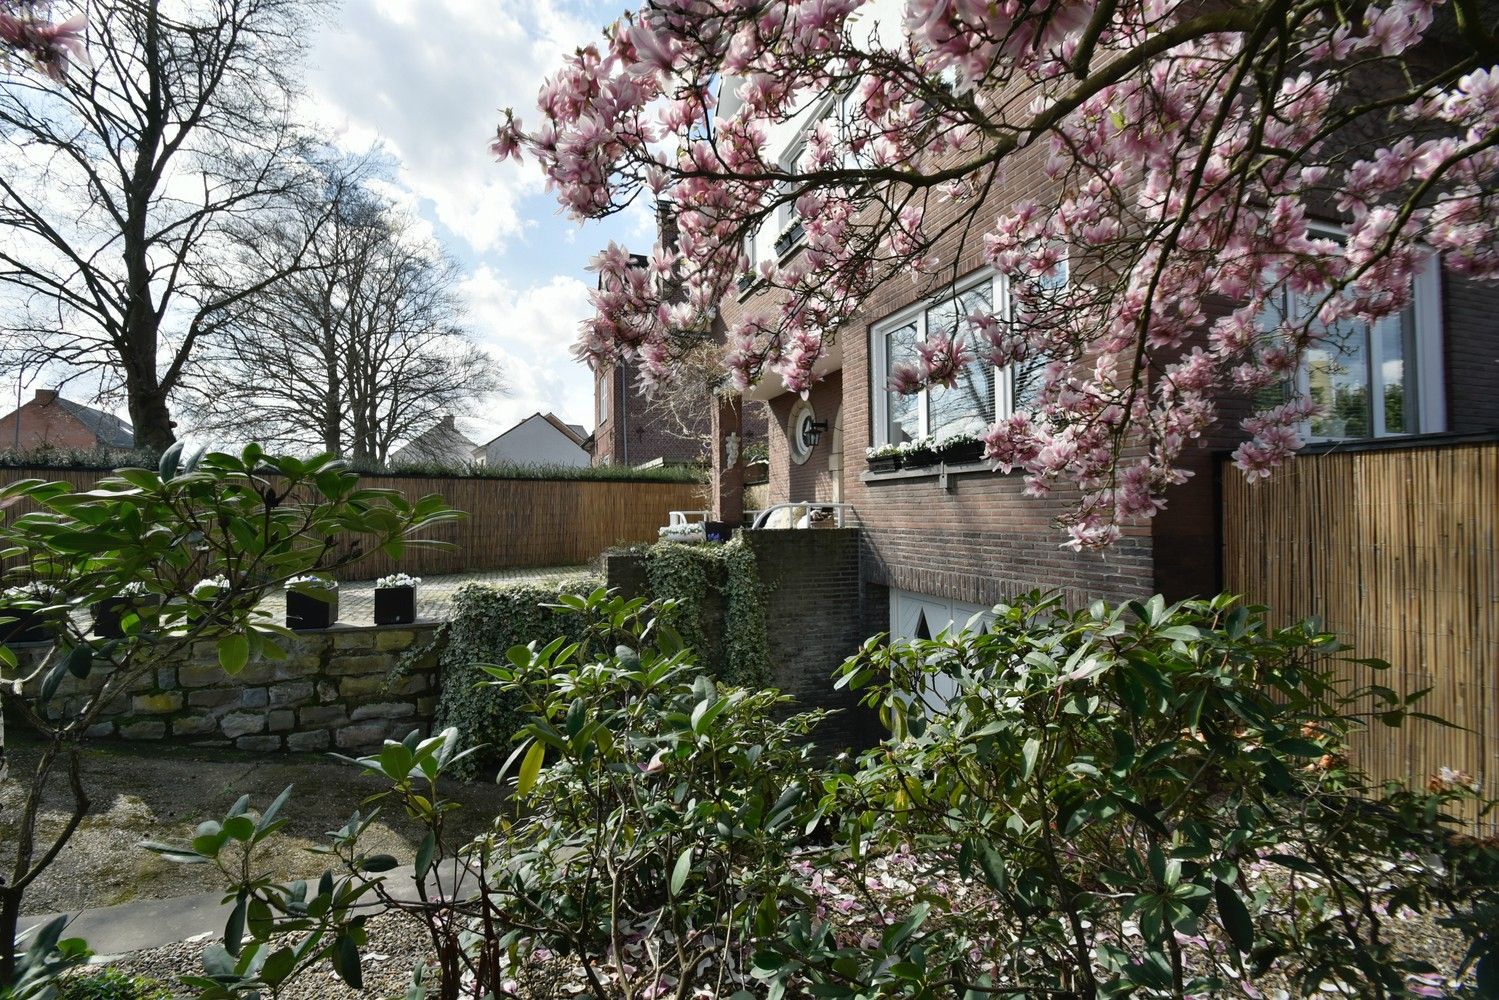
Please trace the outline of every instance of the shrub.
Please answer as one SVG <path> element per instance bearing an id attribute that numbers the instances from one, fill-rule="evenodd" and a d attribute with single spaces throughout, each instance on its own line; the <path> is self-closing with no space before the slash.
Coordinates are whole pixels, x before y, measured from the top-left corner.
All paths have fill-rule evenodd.
<path id="1" fill-rule="evenodd" d="M 822 884 L 854 893 L 898 868 L 886 897 L 870 903 L 884 917 L 862 941 L 803 914 L 790 921 L 785 939 L 759 955 L 760 974 L 778 986 L 811 978 L 820 996 L 890 995 L 1261 996 L 1273 980 L 1295 996 L 1315 995 L 1330 982 L 1346 996 L 1399 996 L 1435 971 L 1422 957 L 1400 953 L 1395 912 L 1437 908 L 1473 941 L 1481 979 L 1494 979 L 1495 849 L 1452 837 L 1441 811 L 1457 790 L 1439 787 L 1437 795 L 1374 786 L 1345 756 L 1349 732 L 1368 723 L 1400 725 L 1414 704 L 1381 687 L 1347 691 L 1332 680 L 1336 640 L 1307 622 L 1279 630 L 1229 597 L 1167 605 L 1162 599 L 1070 613 L 1035 595 L 997 610 L 993 630 L 883 646 L 873 641 L 843 668 L 842 682 L 864 690 L 892 731 L 893 740 L 866 756 L 857 775 L 837 783 L 828 807 L 843 810 L 846 853 L 828 861 Z"/>
<path id="2" fill-rule="evenodd" d="M 456 594 L 449 619 L 438 629 L 431 646 L 407 654 L 414 661 L 425 657 L 433 647 L 438 651 L 439 698 L 433 729 L 454 729 L 460 744 L 478 751 L 450 767 L 450 775 L 469 780 L 500 765 L 525 717 L 515 697 L 490 685 L 479 664 L 502 661 L 510 647 L 533 642 L 543 643 L 559 635 L 577 639 L 578 618 L 555 607 L 559 594 L 586 594 L 598 587 L 595 578 L 583 578 L 544 585 L 521 584 L 501 587 L 468 585 Z"/>
<path id="3" fill-rule="evenodd" d="M 240 802 L 223 821 L 204 824 L 190 845 L 154 848 L 173 860 L 217 862 L 237 903 L 222 945 L 205 957 L 212 977 L 192 981 L 206 998 L 280 990 L 297 974 L 327 960 L 348 984 L 358 987 L 366 910 L 356 904 L 372 892 L 386 908 L 412 913 L 427 924 L 440 973 L 432 987 L 440 998 L 505 995 L 539 963 L 582 983 L 594 998 L 723 995 L 749 983 L 751 944 L 803 903 L 793 876 L 792 850 L 817 823 L 821 788 L 807 738 L 821 714 L 784 715 L 785 698 L 772 691 L 720 687 L 700 673 L 693 654 L 667 625 L 671 608 L 597 592 L 558 597 L 581 640 L 511 648 L 507 665 L 486 667 L 496 687 L 514 698 L 528 715 L 506 773 L 514 773 L 515 812 L 499 818 L 492 832 L 467 845 L 451 845 L 444 836 L 444 818 L 457 804 L 442 798 L 440 778 L 463 758 L 453 729 L 425 741 L 414 735 L 358 762 L 389 782 L 381 798 L 424 823 L 428 832 L 417 852 L 414 877 L 437 876 L 439 882 L 417 899 L 397 898 L 379 878 L 398 864 L 393 857 L 362 853 L 357 841 L 371 818 L 356 814 L 328 847 L 339 866 L 314 884 L 274 882 L 262 875 L 254 851 L 279 830 L 286 793 L 257 819 Z M 459 869 L 483 881 L 457 892 L 440 877 Z"/>
<path id="4" fill-rule="evenodd" d="M 254 445 L 237 454 L 198 452 L 184 457 L 180 443 L 164 453 L 156 469 L 124 468 L 86 491 L 58 482 L 25 479 L 0 486 L 0 550 L 5 557 L 0 589 L 8 591 L 2 618 L 41 620 L 52 633 L 52 645 L 22 664 L 12 650 L 0 644 L 0 771 L 5 770 L 5 717 L 15 718 L 39 736 L 40 748 L 23 782 L 29 786 L 9 826 L 15 843 L 0 882 L 0 996 L 72 953 L 40 934 L 20 953 L 17 931 L 26 888 L 54 861 L 90 809 L 81 751 L 101 713 L 138 679 L 204 645 L 217 649 L 219 665 L 235 675 L 253 660 L 283 658 L 292 633 L 271 621 L 259 605 L 294 577 L 335 572 L 374 550 L 398 555 L 404 545 L 434 544 L 413 536 L 460 516 L 435 495 L 411 501 L 392 491 L 361 489 L 358 476 L 328 457 L 301 460 L 267 455 Z M 118 638 L 93 636 L 80 610 L 125 595 L 137 595 L 121 615 Z M 43 802 L 71 801 L 66 822 L 42 824 Z M 61 706 L 60 692 L 76 695 Z"/>
<path id="5" fill-rule="evenodd" d="M 67 976 L 61 983 L 60 1000 L 172 1000 L 172 993 L 159 981 L 145 976 L 131 976 L 119 970 L 107 967 L 96 971 Z"/>

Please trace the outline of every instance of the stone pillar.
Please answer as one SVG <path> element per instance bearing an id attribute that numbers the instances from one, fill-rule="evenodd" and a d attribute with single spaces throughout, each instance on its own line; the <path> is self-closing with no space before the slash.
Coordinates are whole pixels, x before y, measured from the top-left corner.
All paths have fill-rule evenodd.
<path id="1" fill-rule="evenodd" d="M 744 483 L 745 469 L 742 452 L 743 446 L 743 400 L 738 394 L 717 396 L 712 416 L 712 459 L 710 485 L 710 519 L 732 525 L 741 525 L 744 518 Z"/>

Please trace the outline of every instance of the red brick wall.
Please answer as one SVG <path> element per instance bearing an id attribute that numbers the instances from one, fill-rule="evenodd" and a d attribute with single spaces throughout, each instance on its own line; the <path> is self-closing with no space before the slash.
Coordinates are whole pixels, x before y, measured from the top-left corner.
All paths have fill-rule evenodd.
<path id="1" fill-rule="evenodd" d="M 711 429 L 711 414 L 705 410 L 692 428 L 692 436 L 686 437 L 676 422 L 666 420 L 652 412 L 649 400 L 636 384 L 628 363 L 595 375 L 594 405 L 595 425 L 592 465 L 623 464 L 637 466 L 659 459 L 670 463 L 705 462 L 709 459 L 707 442 Z M 766 406 L 758 402 L 749 402 L 744 409 L 744 446 L 766 441 L 767 427 Z M 600 396 L 604 392 L 613 393 L 606 420 L 601 418 Z"/>
<path id="2" fill-rule="evenodd" d="M 61 448 L 92 449 L 99 444 L 94 432 L 62 407 L 51 402 L 55 394 L 48 395 L 50 391 L 38 391 L 37 396 L 0 419 L 0 449 L 30 450 L 45 446 Z M 16 428 L 19 420 L 19 436 Z"/>
<path id="3" fill-rule="evenodd" d="M 813 387 L 808 396 L 816 420 L 829 422 L 829 427 L 804 463 L 798 464 L 791 461 L 788 439 L 787 422 L 799 397 L 788 393 L 775 398 L 768 406 L 771 415 L 770 454 L 770 502 L 813 500 L 834 501 L 840 494 L 829 463 L 840 436 L 834 433 L 834 427 L 845 419 L 842 414 L 842 375 L 836 371 Z"/>
<path id="4" fill-rule="evenodd" d="M 1067 507 L 1068 496 L 1040 500 L 1023 496 L 1022 477 L 980 473 L 952 477 L 946 491 L 933 478 L 865 481 L 865 449 L 870 443 L 869 330 L 882 319 L 983 267 L 981 240 L 958 241 L 966 228 L 959 225 L 936 254 L 948 265 L 930 280 L 890 280 L 872 294 L 859 315 L 838 332 L 844 361 L 839 392 L 842 398 L 843 499 L 853 504 L 864 532 L 864 578 L 867 586 L 892 586 L 968 602 L 986 603 L 1032 587 L 1061 587 L 1074 602 L 1093 597 L 1119 599 L 1161 592 L 1172 598 L 1215 592 L 1220 585 L 1219 500 L 1212 453 L 1235 446 L 1246 400 L 1223 399 L 1220 424 L 1181 460 L 1193 477 L 1168 493 L 1168 507 L 1150 523 L 1130 528 L 1121 544 L 1104 555 L 1078 555 L 1059 547 L 1065 536 L 1051 521 Z M 1499 427 L 1499 286 L 1443 275 L 1449 431 L 1466 433 Z M 1005 178 L 972 217 L 972 233 L 980 232 L 1003 208 L 1023 198 L 1045 198 L 1048 188 L 1036 152 L 1007 160 Z M 789 465 L 783 425 L 794 398 L 785 395 L 772 402 L 771 499 L 831 498 Z M 730 327 L 745 313 L 768 314 L 775 306 L 766 294 L 723 303 L 723 322 Z M 940 231 L 964 206 L 944 203 L 928 207 L 927 231 Z"/>

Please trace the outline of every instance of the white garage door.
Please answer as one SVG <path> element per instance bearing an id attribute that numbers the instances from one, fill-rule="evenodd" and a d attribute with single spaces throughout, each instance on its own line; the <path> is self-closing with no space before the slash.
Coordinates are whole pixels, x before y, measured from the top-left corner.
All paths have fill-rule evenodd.
<path id="1" fill-rule="evenodd" d="M 964 628 L 974 615 L 981 614 L 983 627 L 991 623 L 993 616 L 990 608 L 927 595 L 892 589 L 890 595 L 891 639 L 932 639 L 946 630 L 951 632 Z M 941 703 L 945 703 L 956 690 L 955 682 L 944 676 L 935 674 L 933 696 Z"/>

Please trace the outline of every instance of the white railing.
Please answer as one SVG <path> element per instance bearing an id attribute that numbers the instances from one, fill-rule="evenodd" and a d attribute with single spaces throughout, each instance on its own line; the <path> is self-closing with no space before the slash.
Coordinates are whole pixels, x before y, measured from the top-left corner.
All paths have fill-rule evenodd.
<path id="1" fill-rule="evenodd" d="M 710 512 L 705 510 L 676 511 L 669 511 L 668 527 L 684 526 L 691 523 L 695 523 L 693 519 L 699 522 L 707 520 Z"/>
<path id="2" fill-rule="evenodd" d="M 814 501 L 775 503 L 761 510 L 751 523 L 752 529 L 764 529 L 778 510 L 786 510 L 790 512 L 791 528 L 809 528 L 813 526 L 815 514 L 831 515 L 835 520 L 835 527 L 845 527 L 846 515 L 853 512 L 852 504 Z"/>

